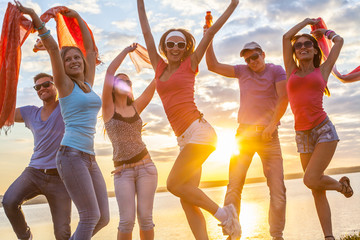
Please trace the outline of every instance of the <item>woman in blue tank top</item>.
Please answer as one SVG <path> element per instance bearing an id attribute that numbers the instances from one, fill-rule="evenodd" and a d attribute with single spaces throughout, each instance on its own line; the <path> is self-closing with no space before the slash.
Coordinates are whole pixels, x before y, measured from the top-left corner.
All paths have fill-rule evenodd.
<path id="1" fill-rule="evenodd" d="M 117 239 L 120 240 L 127 240 L 132 239 L 132 233 L 135 221 L 136 211 L 138 219 L 140 231 L 141 240 L 154 240 L 154 225 L 152 215 L 154 197 L 157 185 L 157 169 L 152 161 L 141 136 L 143 123 L 139 115 L 149 103 L 153 96 L 155 89 L 155 81 L 153 80 L 141 95 L 135 100 L 133 100 L 132 85 L 129 77 L 125 74 L 121 73 L 114 76 L 116 71 L 128 53 L 136 50 L 137 44 L 134 44 L 124 49 L 112 62 L 107 69 L 102 96 L 103 103 L 102 108 L 102 114 L 105 124 L 105 128 L 113 146 L 114 176 L 115 193 L 118 204 L 120 216 Z"/>
<path id="2" fill-rule="evenodd" d="M 80 220 L 76 230 L 70 239 L 86 240 L 89 239 L 109 222 L 109 210 L 106 186 L 104 179 L 95 159 L 94 146 L 94 138 L 96 121 L 98 112 L 101 106 L 101 100 L 97 94 L 92 90 L 95 74 L 95 69 L 97 53 L 90 32 L 85 23 L 76 11 L 69 9 L 61 13 L 67 17 L 76 19 L 79 25 L 84 43 L 84 47 L 86 52 L 86 58 L 78 47 L 64 47 L 59 51 L 58 45 L 45 26 L 33 9 L 24 7 L 16 1 L 19 10 L 25 14 L 28 14 L 32 19 L 33 24 L 50 56 L 55 85 L 58 90 L 61 110 L 65 124 L 65 133 L 59 150 L 57 154 L 57 167 L 60 175 L 72 200 L 78 209 Z"/>

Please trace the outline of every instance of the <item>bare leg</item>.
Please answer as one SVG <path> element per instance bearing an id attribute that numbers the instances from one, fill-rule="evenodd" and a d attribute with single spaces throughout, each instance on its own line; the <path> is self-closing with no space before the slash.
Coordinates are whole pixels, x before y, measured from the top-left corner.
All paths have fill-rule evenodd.
<path id="1" fill-rule="evenodd" d="M 150 229 L 152 230 L 145 230 L 147 231 L 141 230 L 140 231 L 140 239 L 143 240 L 153 240 L 154 238 L 154 229 Z"/>
<path id="2" fill-rule="evenodd" d="M 209 198 L 203 191 L 198 188 L 198 183 L 200 179 L 201 167 L 203 163 L 214 150 L 214 147 L 205 145 L 193 144 L 187 144 L 180 153 L 176 160 L 167 180 L 167 187 L 170 192 L 176 196 L 180 197 L 182 205 L 186 214 L 189 223 L 191 228 L 194 233 L 195 237 L 199 236 L 200 237 L 195 239 L 208 239 L 205 225 L 205 221 L 199 208 L 198 207 L 202 208 L 214 215 L 219 207 L 216 203 Z M 199 222 L 195 222 L 200 219 L 200 229 L 199 226 Z"/>
<path id="3" fill-rule="evenodd" d="M 304 179 L 305 185 L 311 189 L 313 194 L 314 199 L 317 212 L 322 228 L 324 235 L 327 236 L 332 235 L 331 211 L 329 205 L 326 195 L 326 190 L 335 190 L 340 191 L 342 187 L 340 183 L 336 180 L 328 176 L 324 175 L 325 170 L 329 164 L 335 151 L 337 145 L 337 141 L 328 142 L 322 143 L 317 144 L 313 153 L 304 154 L 300 154 L 302 166 L 305 172 Z"/>
<path id="4" fill-rule="evenodd" d="M 331 212 L 329 204 L 326 195 L 326 191 L 324 190 L 312 190 L 312 192 L 314 199 L 317 212 L 319 220 L 320 221 L 324 236 L 331 236 L 332 234 L 332 229 Z"/>
<path id="5" fill-rule="evenodd" d="M 200 208 L 190 203 L 185 201 L 184 199 L 180 199 L 182 206 L 193 234 L 195 237 L 195 239 L 208 239 L 206 226 L 206 222 L 202 212 L 201 212 Z M 200 170 L 188 183 L 193 185 L 197 187 L 199 186 L 201 175 L 201 168 Z"/>
<path id="6" fill-rule="evenodd" d="M 187 144 L 178 156 L 171 171 L 167 180 L 167 187 L 170 192 L 191 204 L 199 207 L 209 212 L 213 215 L 215 214 L 219 206 L 213 201 L 201 190 L 196 186 L 188 183 L 200 170 L 203 163 L 213 151 L 214 147 L 205 145 L 193 144 Z"/>
<path id="7" fill-rule="evenodd" d="M 326 142 L 317 144 L 314 151 L 311 155 L 307 165 L 305 169 L 304 181 L 305 185 L 311 189 L 318 190 L 335 190 L 339 191 L 343 188 L 340 182 L 324 174 L 325 169 L 327 168 L 332 158 L 335 151 L 337 145 L 337 141 L 333 141 L 331 142 Z"/>
<path id="8" fill-rule="evenodd" d="M 117 240 L 132 240 L 132 232 L 126 233 L 124 233 L 119 230 L 118 229 Z"/>

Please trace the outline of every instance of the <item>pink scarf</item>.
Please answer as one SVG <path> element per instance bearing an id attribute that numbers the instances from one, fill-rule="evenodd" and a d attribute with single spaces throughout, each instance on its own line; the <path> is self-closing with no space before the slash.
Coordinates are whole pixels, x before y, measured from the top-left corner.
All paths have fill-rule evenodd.
<path id="1" fill-rule="evenodd" d="M 360 66 L 354 69 L 354 70 L 347 74 L 343 74 L 339 73 L 336 67 L 336 65 L 335 64 L 332 70 L 332 74 L 341 81 L 344 82 L 350 82 L 359 81 L 360 79 Z M 320 48 L 323 53 L 323 61 L 325 61 L 329 55 L 332 44 L 331 40 L 327 39 L 324 35 L 322 38 L 317 40 Z M 313 26 L 311 26 L 312 31 L 313 31 L 320 28 L 327 29 L 327 27 L 323 19 L 319 18 L 320 22 Z"/>

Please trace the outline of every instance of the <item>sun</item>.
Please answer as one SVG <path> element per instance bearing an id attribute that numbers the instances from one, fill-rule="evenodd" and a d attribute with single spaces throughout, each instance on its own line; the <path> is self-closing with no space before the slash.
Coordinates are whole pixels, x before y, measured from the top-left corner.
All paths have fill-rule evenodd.
<path id="1" fill-rule="evenodd" d="M 214 159 L 217 159 L 217 162 L 220 158 L 223 162 L 229 163 L 230 157 L 234 154 L 238 154 L 239 152 L 238 146 L 235 139 L 235 133 L 236 133 L 234 129 L 218 129 L 216 130 L 218 138 L 217 147 L 213 154 L 211 155 L 214 155 Z"/>

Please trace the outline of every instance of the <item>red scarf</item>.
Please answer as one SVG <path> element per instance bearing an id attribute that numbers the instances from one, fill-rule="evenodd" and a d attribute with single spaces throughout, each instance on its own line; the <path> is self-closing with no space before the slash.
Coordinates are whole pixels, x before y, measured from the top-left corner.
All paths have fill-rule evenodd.
<path id="1" fill-rule="evenodd" d="M 5 14 L 3 24 L 0 43 L 0 129 L 4 127 L 5 133 L 14 122 L 14 116 L 16 105 L 16 97 L 21 57 L 21 46 L 31 32 L 34 32 L 32 22 L 23 16 L 23 15 L 14 4 L 8 3 L 8 7 Z M 69 9 L 63 6 L 59 6 L 47 10 L 40 18 L 44 23 L 48 22 L 51 18 L 55 18 L 58 39 L 58 43 L 60 48 L 64 46 L 76 46 L 86 55 L 84 44 L 78 22 L 75 18 L 68 18 L 61 14 Z M 41 47 L 42 43 L 38 39 L 33 51 L 44 50 L 46 49 Z M 92 32 L 88 26 L 96 52 L 98 52 Z M 100 63 L 99 57 L 96 63 Z"/>
<path id="2" fill-rule="evenodd" d="M 337 69 L 335 64 L 332 70 L 333 75 L 340 80 L 345 82 L 347 81 L 351 82 L 360 80 L 360 74 L 354 74 L 360 71 L 360 66 L 355 69 L 349 73 L 347 74 L 340 74 Z M 329 55 L 332 44 L 331 40 L 327 39 L 324 35 L 321 39 L 317 39 L 320 48 L 323 53 L 323 61 L 325 61 Z M 312 31 L 313 31 L 320 28 L 327 29 L 327 27 L 323 19 L 319 18 L 320 22 L 313 26 L 311 26 Z M 355 76 L 358 75 L 359 75 L 359 76 Z"/>

